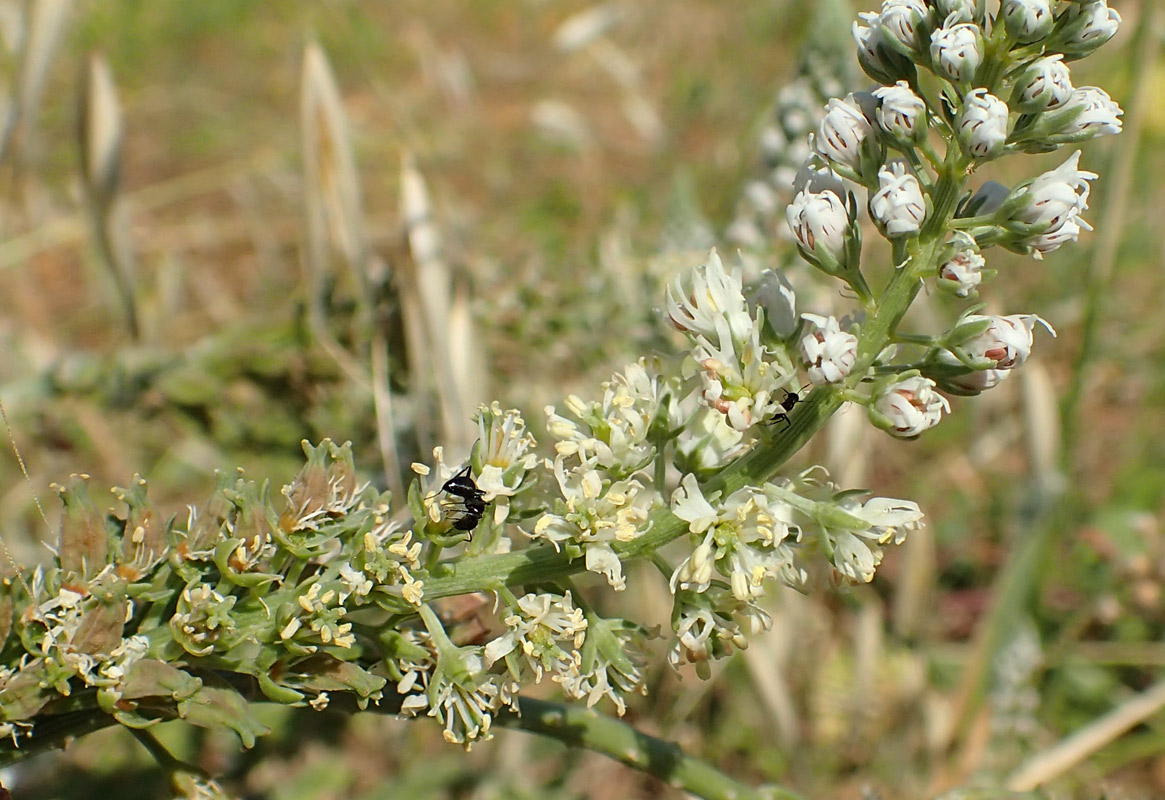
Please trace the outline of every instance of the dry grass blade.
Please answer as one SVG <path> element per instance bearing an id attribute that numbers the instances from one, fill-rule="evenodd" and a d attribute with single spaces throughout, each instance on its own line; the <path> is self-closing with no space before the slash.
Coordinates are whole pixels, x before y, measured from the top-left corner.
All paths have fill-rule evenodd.
<path id="1" fill-rule="evenodd" d="M 44 87 L 49 67 L 62 35 L 67 17 L 72 5 L 68 0 L 37 0 L 32 5 L 29 17 L 29 28 L 20 63 L 20 77 L 17 89 L 17 98 L 9 112 L 10 116 L 0 141 L 0 160 L 4 157 L 12 140 L 19 141 L 26 150 L 39 138 L 35 135 L 36 113 Z"/>
<path id="2" fill-rule="evenodd" d="M 140 323 L 134 288 L 135 265 L 130 239 L 129 223 L 119 191 L 121 179 L 121 152 L 124 136 L 122 116 L 112 75 L 108 66 L 100 55 L 94 54 L 88 59 L 79 99 L 78 138 L 88 211 L 100 257 L 113 278 L 127 327 L 134 339 L 140 338 Z"/>
<path id="3" fill-rule="evenodd" d="M 1034 757 L 1016 771 L 1007 782 L 1008 789 L 1015 791 L 1028 791 L 1050 781 L 1064 773 L 1099 749 L 1158 712 L 1165 706 L 1165 682 L 1160 682 L 1063 740 L 1055 746 Z"/>
<path id="4" fill-rule="evenodd" d="M 1059 470 L 1061 429 L 1058 400 L 1047 369 L 1041 362 L 1032 361 L 1021 373 L 1023 397 L 1024 428 L 1032 478 L 1036 489 L 1043 497 L 1050 497 L 1062 490 L 1064 482 Z"/>
<path id="5" fill-rule="evenodd" d="M 558 26 L 553 36 L 554 45 L 562 52 L 571 52 L 586 46 L 607 31 L 622 17 L 624 12 L 618 5 L 604 4 L 590 7 L 571 15 Z"/>
<path id="6" fill-rule="evenodd" d="M 88 61 L 88 68 L 80 101 L 81 105 L 79 117 L 81 162 L 85 180 L 90 196 L 98 207 L 104 209 L 110 205 L 119 188 L 121 172 L 121 151 L 124 134 L 124 126 L 112 74 L 106 61 L 99 54 L 92 54 Z"/>
<path id="7" fill-rule="evenodd" d="M 474 324 L 470 306 L 470 294 L 467 287 L 461 285 L 455 292 L 447 317 L 447 322 L 450 345 L 449 359 L 450 363 L 449 378 L 455 383 L 455 391 L 452 400 L 457 405 L 454 418 L 458 424 L 448 426 L 461 436 L 455 445 L 469 447 L 476 434 L 468 423 L 476 411 L 477 403 L 486 401 L 491 395 L 488 379 L 484 366 L 484 356 L 479 347 L 481 340 Z"/>
<path id="8" fill-rule="evenodd" d="M 451 285 L 451 272 L 442 254 L 440 232 L 434 221 L 427 185 L 411 154 L 405 154 L 402 160 L 401 185 L 401 207 L 412 258 L 411 263 L 401 267 L 400 293 L 410 360 L 423 389 L 435 393 L 442 420 L 441 438 L 454 452 L 463 451 L 470 437 L 467 417 L 461 414 L 464 402 L 461 398 L 468 377 L 454 366 L 458 359 L 452 351 L 449 324 Z M 423 414 L 417 414 L 417 423 L 420 430 Z"/>
<path id="9" fill-rule="evenodd" d="M 333 76 L 325 55 L 317 43 L 309 43 L 305 50 L 301 88 L 301 130 L 305 178 L 304 197 L 306 221 L 306 262 L 311 281 L 310 302 L 310 323 L 316 340 L 353 382 L 366 389 L 369 385 L 367 370 L 337 342 L 329 329 L 326 306 L 332 275 L 330 267 L 330 246 L 333 241 L 358 282 L 356 297 L 362 320 L 368 320 L 371 314 L 365 271 L 365 242 L 363 237 L 358 184 L 347 124 Z"/>
<path id="10" fill-rule="evenodd" d="M 363 294 L 367 289 L 367 245 L 364 231 L 361 192 L 348 123 L 333 72 L 321 47 L 314 42 L 307 45 L 303 62 L 301 117 L 309 214 L 317 223 L 308 229 L 310 234 L 320 238 L 326 229 L 331 241 L 357 279 Z M 323 261 L 324 243 L 313 242 L 313 253 L 318 253 Z M 324 268 L 324 264 L 318 263 L 312 267 Z"/>

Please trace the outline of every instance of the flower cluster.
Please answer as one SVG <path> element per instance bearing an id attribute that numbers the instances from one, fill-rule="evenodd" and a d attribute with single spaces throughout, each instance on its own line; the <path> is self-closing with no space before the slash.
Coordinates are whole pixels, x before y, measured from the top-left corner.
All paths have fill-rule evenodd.
<path id="1" fill-rule="evenodd" d="M 667 314 L 673 325 L 688 336 L 693 345 L 685 365 L 685 377 L 698 377 L 697 396 L 704 405 L 720 414 L 724 425 L 739 433 L 766 419 L 780 409 L 780 392 L 795 381 L 792 365 L 783 347 L 770 347 L 762 343 L 764 308 L 751 309 L 744 295 L 740 276 L 727 271 L 717 253 L 713 250 L 707 262 L 689 275 L 678 278 L 668 292 Z"/>

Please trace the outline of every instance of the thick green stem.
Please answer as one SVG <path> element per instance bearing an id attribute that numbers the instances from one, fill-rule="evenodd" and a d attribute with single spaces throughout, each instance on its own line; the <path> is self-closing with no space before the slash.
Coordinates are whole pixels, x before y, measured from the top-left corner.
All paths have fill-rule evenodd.
<path id="1" fill-rule="evenodd" d="M 496 724 L 550 737 L 571 746 L 584 748 L 607 756 L 628 766 L 648 773 L 682 791 L 713 800 L 804 800 L 803 795 L 781 787 L 752 788 L 717 770 L 708 764 L 685 753 L 677 744 L 642 733 L 624 722 L 582 707 L 524 698 L 520 702 L 520 715 L 509 715 L 499 718 Z"/>

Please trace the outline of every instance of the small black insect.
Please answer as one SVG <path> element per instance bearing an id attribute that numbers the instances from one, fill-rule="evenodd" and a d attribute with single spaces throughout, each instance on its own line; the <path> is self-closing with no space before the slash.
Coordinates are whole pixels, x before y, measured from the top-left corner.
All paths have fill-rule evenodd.
<path id="1" fill-rule="evenodd" d="M 470 473 L 470 467 L 468 464 L 462 471 L 446 481 L 442 487 L 443 492 L 459 499 L 462 509 L 458 509 L 459 514 L 453 521 L 453 527 L 458 530 L 467 532 L 475 529 L 484 515 L 487 505 L 483 498 L 485 493 L 476 484 Z"/>
<path id="2" fill-rule="evenodd" d="M 766 424 L 773 424 L 777 422 L 785 422 L 785 431 L 792 425 L 788 415 L 802 398 L 798 392 L 791 392 L 786 389 L 784 398 L 780 402 L 782 410 L 769 419 Z"/>

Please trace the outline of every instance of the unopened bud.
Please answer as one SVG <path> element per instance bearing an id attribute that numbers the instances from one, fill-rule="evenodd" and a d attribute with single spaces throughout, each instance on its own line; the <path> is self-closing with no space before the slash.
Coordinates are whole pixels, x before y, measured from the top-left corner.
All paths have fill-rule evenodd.
<path id="1" fill-rule="evenodd" d="M 911 90 L 906 81 L 899 81 L 892 86 L 886 86 L 873 91 L 872 95 L 880 101 L 876 111 L 878 127 L 896 142 L 908 146 L 916 144 L 925 137 L 927 129 L 926 106 L 923 100 Z"/>
<path id="2" fill-rule="evenodd" d="M 959 23 L 936 29 L 931 37 L 930 50 L 931 58 L 937 73 L 957 83 L 970 83 L 983 59 L 984 46 L 982 33 L 978 26 L 968 23 Z"/>
<path id="3" fill-rule="evenodd" d="M 1025 69 L 1016 82 L 1011 101 L 1015 108 L 1024 113 L 1037 113 L 1045 110 L 1058 108 L 1068 101 L 1073 92 L 1070 73 L 1061 53 L 1035 60 Z"/>
<path id="4" fill-rule="evenodd" d="M 1055 21 L 1049 0 L 1002 0 L 1001 12 L 1008 34 L 1016 41 L 1022 43 L 1032 43 L 1044 38 L 1052 31 Z"/>
<path id="5" fill-rule="evenodd" d="M 894 162 L 888 166 L 881 167 L 878 174 L 879 190 L 870 198 L 869 205 L 870 214 L 890 238 L 914 235 L 919 231 L 926 216 L 926 205 L 918 179 L 900 162 Z"/>
<path id="6" fill-rule="evenodd" d="M 957 135 L 966 152 L 977 159 L 986 160 L 998 156 L 1002 151 L 1008 136 L 1009 111 L 1007 106 L 1002 100 L 988 93 L 986 89 L 980 88 L 972 91 L 965 97 L 964 105 L 957 122 Z"/>
<path id="7" fill-rule="evenodd" d="M 843 100 L 834 98 L 829 101 L 812 143 L 814 150 L 825 159 L 847 168 L 860 175 L 863 144 L 872 131 L 870 122 L 863 113 L 856 98 L 851 94 Z"/>

